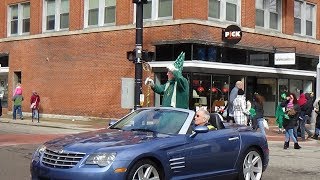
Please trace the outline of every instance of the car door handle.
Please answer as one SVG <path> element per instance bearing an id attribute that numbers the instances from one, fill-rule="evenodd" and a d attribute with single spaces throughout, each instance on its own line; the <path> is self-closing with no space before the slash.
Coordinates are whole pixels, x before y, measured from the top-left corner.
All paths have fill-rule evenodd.
<path id="1" fill-rule="evenodd" d="M 239 137 L 230 137 L 228 140 L 230 141 L 239 140 Z"/>

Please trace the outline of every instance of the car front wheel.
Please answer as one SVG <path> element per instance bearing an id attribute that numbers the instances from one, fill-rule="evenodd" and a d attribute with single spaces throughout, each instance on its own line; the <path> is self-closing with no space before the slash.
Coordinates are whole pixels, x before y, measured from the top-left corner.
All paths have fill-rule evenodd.
<path id="1" fill-rule="evenodd" d="M 163 180 L 163 174 L 161 170 L 157 165 L 157 164 L 150 160 L 146 159 L 138 161 L 135 165 L 134 163 L 134 165 L 129 172 L 128 176 L 128 180 Z"/>
<path id="2" fill-rule="evenodd" d="M 260 180 L 262 176 L 262 171 L 263 167 L 262 158 L 260 154 L 256 149 L 252 148 L 247 151 L 246 152 L 242 162 L 242 165 L 240 169 L 239 179 L 242 180 Z"/>

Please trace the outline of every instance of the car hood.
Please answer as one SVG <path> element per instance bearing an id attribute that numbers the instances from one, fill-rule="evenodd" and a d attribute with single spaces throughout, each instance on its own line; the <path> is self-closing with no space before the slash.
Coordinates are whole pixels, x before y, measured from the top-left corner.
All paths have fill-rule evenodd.
<path id="1" fill-rule="evenodd" d="M 170 135 L 152 133 L 152 132 L 128 131 L 117 130 L 109 129 L 103 129 L 101 130 L 65 136 L 65 137 L 60 138 L 52 140 L 46 143 L 45 144 L 48 149 L 56 151 L 63 150 L 78 152 L 89 152 L 96 151 L 97 149 L 128 146 L 132 146 L 138 144 L 144 143 L 154 139 L 170 137 Z"/>

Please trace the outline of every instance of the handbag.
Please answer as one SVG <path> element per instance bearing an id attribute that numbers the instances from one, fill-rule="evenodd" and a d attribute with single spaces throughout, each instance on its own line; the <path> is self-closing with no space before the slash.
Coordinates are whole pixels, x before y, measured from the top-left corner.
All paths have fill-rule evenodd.
<path id="1" fill-rule="evenodd" d="M 32 103 L 30 107 L 31 109 L 35 109 L 37 101 L 38 98 L 36 98 L 35 102 Z"/>

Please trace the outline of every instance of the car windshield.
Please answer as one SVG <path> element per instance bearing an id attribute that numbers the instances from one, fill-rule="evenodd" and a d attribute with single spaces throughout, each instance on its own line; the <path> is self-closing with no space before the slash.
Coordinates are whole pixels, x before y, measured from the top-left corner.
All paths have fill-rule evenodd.
<path id="1" fill-rule="evenodd" d="M 185 122 L 189 113 L 176 110 L 164 109 L 139 109 L 130 114 L 111 127 L 111 129 L 120 129 L 130 131 L 136 131 L 153 132 L 167 134 L 177 134 Z"/>

